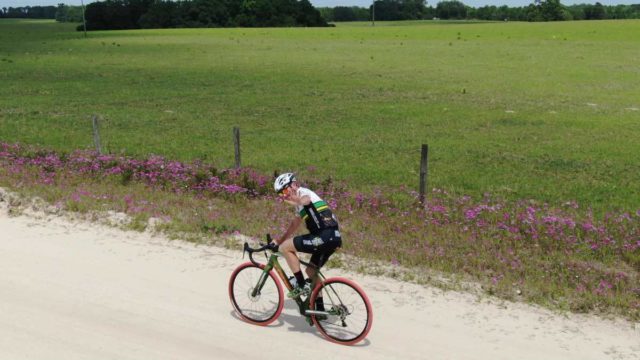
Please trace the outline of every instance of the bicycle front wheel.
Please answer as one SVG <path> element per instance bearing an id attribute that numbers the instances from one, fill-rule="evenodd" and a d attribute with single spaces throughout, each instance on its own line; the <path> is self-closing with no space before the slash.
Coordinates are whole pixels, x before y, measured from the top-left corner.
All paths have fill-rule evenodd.
<path id="1" fill-rule="evenodd" d="M 273 322 L 279 316 L 283 309 L 284 297 L 282 287 L 272 272 L 264 273 L 264 266 L 258 267 L 251 263 L 247 262 L 239 266 L 232 274 L 229 283 L 229 296 L 232 304 L 237 313 L 243 320 L 258 325 L 265 326 Z"/>
<path id="2" fill-rule="evenodd" d="M 328 279 L 322 284 L 316 287 L 311 295 L 310 304 L 310 309 L 317 310 L 316 305 L 317 298 L 322 294 L 326 315 L 312 315 L 312 320 L 324 337 L 333 342 L 346 345 L 352 345 L 364 339 L 371 329 L 373 316 L 371 303 L 362 289 L 354 281 L 337 277 Z"/>

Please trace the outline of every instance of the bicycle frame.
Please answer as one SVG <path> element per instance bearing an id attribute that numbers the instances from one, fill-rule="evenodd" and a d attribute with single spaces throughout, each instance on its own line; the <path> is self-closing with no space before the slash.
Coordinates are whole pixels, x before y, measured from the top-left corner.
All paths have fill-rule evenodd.
<path id="1" fill-rule="evenodd" d="M 292 286 L 285 273 L 283 269 L 277 260 L 278 254 L 280 253 L 273 253 L 269 258 L 266 264 L 264 265 L 263 272 L 256 286 L 252 292 L 252 296 L 257 296 L 260 292 L 264 285 L 267 279 L 269 272 L 274 269 L 285 285 L 288 290 L 291 290 Z"/>
<path id="2" fill-rule="evenodd" d="M 273 252 L 268 258 L 267 262 L 263 268 L 263 272 L 258 282 L 254 288 L 251 294 L 253 297 L 259 295 L 269 275 L 268 275 L 271 270 L 275 270 L 289 292 L 293 287 L 287 275 L 278 260 L 278 257 L 283 257 L 283 254 L 279 252 Z M 308 310 L 309 302 L 308 304 L 309 298 L 304 301 L 299 297 L 292 299 L 297 303 L 301 315 L 322 314 L 326 314 L 326 312 Z M 322 283 L 326 278 L 315 265 L 301 260 L 300 263 L 305 266 L 314 268 L 316 271 L 316 275 L 314 280 L 312 280 L 312 290 L 317 285 L 318 279 Z M 251 252 L 250 255 L 250 260 L 256 265 L 261 265 L 253 260 Z"/>
<path id="3" fill-rule="evenodd" d="M 289 292 L 293 287 L 288 277 L 279 262 L 277 257 L 283 257 L 283 254 L 279 252 L 273 252 L 268 258 L 267 262 L 263 268 L 263 272 L 258 282 L 252 291 L 251 295 L 255 297 L 260 294 L 260 292 L 264 286 L 271 270 L 275 270 Z M 337 315 L 326 311 L 310 310 L 309 307 L 310 296 L 304 301 L 299 297 L 293 299 L 298 306 L 300 314 L 305 316 L 314 315 Z M 318 285 L 318 280 L 322 284 L 327 279 L 316 266 L 303 260 L 299 260 L 301 264 L 316 269 L 316 274 L 315 279 L 312 280 L 312 290 Z M 328 286 L 341 304 L 342 300 L 335 290 L 330 285 Z M 251 251 L 249 252 L 251 262 L 260 267 L 260 264 L 253 260 Z M 351 314 L 347 312 L 339 315 L 344 323 L 344 316 Z M 245 244 L 245 250 L 249 245 Z M 328 297 L 332 297 L 329 293 Z"/>

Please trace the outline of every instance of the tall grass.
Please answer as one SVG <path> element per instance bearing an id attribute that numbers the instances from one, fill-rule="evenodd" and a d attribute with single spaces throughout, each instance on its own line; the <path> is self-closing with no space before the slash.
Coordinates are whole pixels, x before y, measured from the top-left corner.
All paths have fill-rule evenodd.
<path id="1" fill-rule="evenodd" d="M 510 201 L 488 195 L 477 201 L 467 196 L 457 196 L 442 190 L 433 190 L 426 205 L 419 204 L 416 193 L 403 188 L 382 192 L 362 193 L 326 178 L 312 176 L 304 182 L 325 198 L 340 218 L 345 240 L 343 252 L 365 259 L 381 260 L 392 266 L 402 266 L 414 269 L 415 280 L 425 281 L 426 269 L 434 269 L 480 282 L 488 293 L 515 300 L 524 300 L 575 311 L 613 313 L 634 320 L 640 319 L 640 208 L 633 212 L 608 213 L 601 217 L 578 203 L 543 203 L 533 200 Z M 84 212 L 116 210 L 130 215 L 130 228 L 141 230 L 146 228 L 150 218 L 156 219 L 158 229 L 185 239 L 216 239 L 221 235 L 239 232 L 261 238 L 265 232 L 283 233 L 293 213 L 270 192 L 271 177 L 250 169 L 230 170 L 199 162 L 183 163 L 158 157 L 135 159 L 124 156 L 98 155 L 84 151 L 61 153 L 18 145 L 0 144 L 0 186 L 7 186 L 26 195 L 38 195 L 60 209 Z"/>

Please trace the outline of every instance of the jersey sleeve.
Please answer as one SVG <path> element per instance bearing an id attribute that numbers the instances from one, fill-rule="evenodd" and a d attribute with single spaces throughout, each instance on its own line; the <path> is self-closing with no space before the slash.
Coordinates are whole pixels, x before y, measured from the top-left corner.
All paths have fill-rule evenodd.
<path id="1" fill-rule="evenodd" d="M 300 187 L 297 194 L 301 197 L 305 196 L 309 196 L 311 203 L 314 203 L 320 200 L 319 196 L 314 192 L 311 190 L 306 188 Z M 305 220 L 308 215 L 305 210 L 305 206 L 296 206 L 296 214 Z"/>
<path id="2" fill-rule="evenodd" d="M 314 203 L 321 200 L 321 199 L 316 193 L 309 189 L 300 187 L 302 188 L 299 188 L 298 195 L 301 197 L 305 196 L 309 196 L 312 203 Z"/>

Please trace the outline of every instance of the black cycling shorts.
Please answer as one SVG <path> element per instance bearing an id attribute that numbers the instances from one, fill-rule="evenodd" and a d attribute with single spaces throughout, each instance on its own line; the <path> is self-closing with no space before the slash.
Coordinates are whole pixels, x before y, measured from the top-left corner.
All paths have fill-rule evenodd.
<path id="1" fill-rule="evenodd" d="M 338 248 L 342 245 L 341 235 L 337 228 L 328 228 L 316 233 L 297 236 L 293 238 L 293 242 L 294 246 L 297 251 L 312 254 L 310 262 L 319 268 L 323 266 L 334 252 Z"/>

